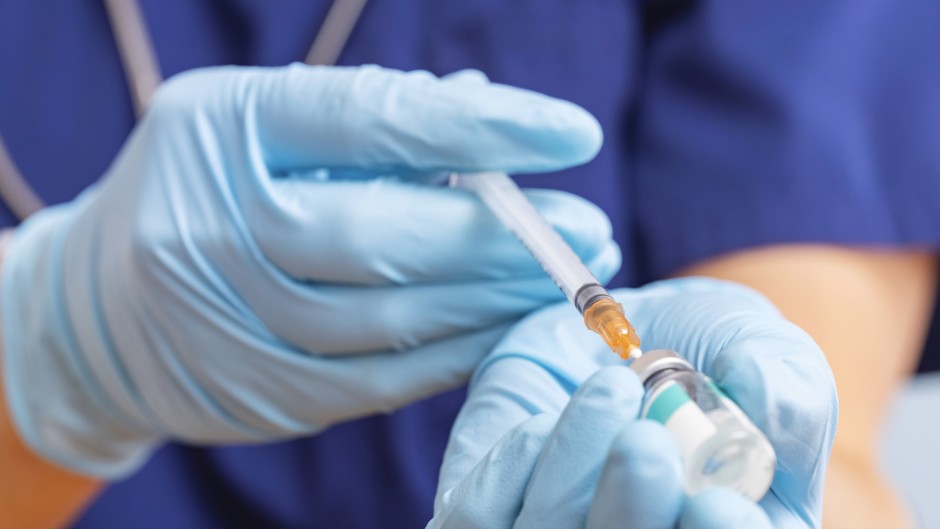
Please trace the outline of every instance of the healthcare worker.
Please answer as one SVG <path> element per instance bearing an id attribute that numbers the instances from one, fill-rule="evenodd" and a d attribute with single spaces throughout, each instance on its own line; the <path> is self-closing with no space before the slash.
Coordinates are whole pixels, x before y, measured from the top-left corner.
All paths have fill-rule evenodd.
<path id="1" fill-rule="evenodd" d="M 423 184 L 448 170 L 499 169 L 518 173 L 555 171 L 590 160 L 601 142 L 595 123 L 575 106 L 504 85 L 526 88 L 575 102 L 597 117 L 606 139 L 590 163 L 550 176 L 524 176 L 521 183 L 573 192 L 602 206 L 625 257 L 616 284 L 633 285 L 675 274 L 706 274 L 745 282 L 762 291 L 823 346 L 840 386 L 843 412 L 827 481 L 827 524 L 901 528 L 905 516 L 874 470 L 872 449 L 887 395 L 918 353 L 930 306 L 938 219 L 936 170 L 938 151 L 928 142 L 940 117 L 930 104 L 938 70 L 929 50 L 938 8 L 925 0 L 905 5 L 795 2 L 783 6 L 610 2 L 447 3 L 414 1 L 367 5 L 338 61 L 447 74 L 476 67 L 502 86 L 470 71 L 444 78 L 385 70 L 227 69 L 180 75 L 161 90 L 137 127 L 105 7 L 96 3 L 0 4 L 0 129 L 15 163 L 45 202 L 66 204 L 37 215 L 17 232 L 3 264 L 4 390 L 19 436 L 5 430 L 3 455 L 20 464 L 3 498 L 32 498 L 14 505 L 53 524 L 91 498 L 99 483 L 66 475 L 35 455 L 81 473 L 119 479 L 104 489 L 77 520 L 75 527 L 409 527 L 477 520 L 484 526 L 524 525 L 559 510 L 571 527 L 621 524 L 722 526 L 722 516 L 788 527 L 816 527 L 835 410 L 829 375 L 815 347 L 752 294 L 724 283 L 672 283 L 621 294 L 652 341 L 684 351 L 732 393 L 773 440 L 781 461 L 773 491 L 757 511 L 721 491 L 685 502 L 676 488 L 674 453 L 659 431 L 631 421 L 639 389 L 623 368 L 609 366 L 571 393 L 606 361 L 588 353 L 582 362 L 558 365 L 584 337 L 558 312 L 538 313 L 501 339 L 515 318 L 558 297 L 551 285 L 505 232 L 464 194 Z M 216 64 L 283 65 L 303 58 L 329 7 L 326 2 L 251 3 L 145 2 L 142 10 L 164 75 Z M 619 262 L 603 214 L 567 194 L 541 192 L 532 198 L 601 277 L 611 275 Z M 447 392 L 387 416 L 348 420 L 397 407 L 460 384 L 498 342 L 480 369 L 442 468 L 441 455 L 464 394 Z M 558 485 L 565 469 L 550 462 L 566 460 L 587 474 L 573 487 Z M 300 437 L 280 444 L 232 448 L 207 445 Z M 592 444 L 557 443 L 589 424 Z M 492 402 L 500 421 L 479 414 Z M 596 413 L 621 405 L 622 416 Z M 497 513 L 499 520 L 461 517 Z"/>

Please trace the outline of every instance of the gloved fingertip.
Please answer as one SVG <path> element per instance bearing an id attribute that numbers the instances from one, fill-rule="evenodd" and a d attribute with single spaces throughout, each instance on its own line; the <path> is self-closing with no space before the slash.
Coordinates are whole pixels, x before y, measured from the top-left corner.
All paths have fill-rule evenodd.
<path id="1" fill-rule="evenodd" d="M 684 497 L 682 465 L 678 448 L 672 437 L 661 424 L 641 420 L 629 423 L 616 437 L 610 447 L 597 487 L 589 514 L 587 528 L 609 527 L 610 520 L 630 520 L 631 527 L 642 528 L 673 527 L 680 514 Z"/>
<path id="2" fill-rule="evenodd" d="M 574 103 L 514 87 L 492 83 L 486 87 L 487 93 L 474 87 L 478 94 L 475 111 L 483 123 L 500 136 L 504 137 L 503 143 L 513 149 L 500 152 L 490 152 L 486 162 L 490 168 L 515 173 L 538 173 L 554 171 L 586 163 L 596 156 L 603 144 L 603 130 L 597 119 L 585 109 Z"/>
<path id="3" fill-rule="evenodd" d="M 565 113 L 559 112 L 560 116 L 565 116 L 568 123 L 564 142 L 559 142 L 560 149 L 556 151 L 560 161 L 569 166 L 574 166 L 586 163 L 593 159 L 599 152 L 603 143 L 603 130 L 596 118 L 586 110 L 579 106 L 572 103 L 564 102 Z"/>
<path id="4" fill-rule="evenodd" d="M 638 483 L 651 482 L 667 488 L 663 491 L 672 494 L 682 491 L 682 466 L 680 452 L 673 436 L 661 424 L 647 420 L 639 420 L 630 423 L 622 429 L 611 445 L 608 457 L 608 464 L 628 470 L 633 479 Z"/>
<path id="5" fill-rule="evenodd" d="M 687 500 L 682 513 L 679 525 L 680 529 L 771 529 L 772 525 L 766 514 L 759 506 L 733 490 L 722 487 L 706 490 Z"/>

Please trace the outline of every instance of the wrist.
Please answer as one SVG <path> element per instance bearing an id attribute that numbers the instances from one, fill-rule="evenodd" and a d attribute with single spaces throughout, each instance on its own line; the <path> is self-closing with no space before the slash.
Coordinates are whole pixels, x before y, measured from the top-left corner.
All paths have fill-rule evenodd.
<path id="1" fill-rule="evenodd" d="M 4 519 L 13 527 L 63 527 L 75 516 L 100 488 L 101 482 L 90 477 L 74 474 L 42 458 L 29 447 L 14 425 L 6 398 L 6 387 L 0 375 L 0 468 L 4 468 L 4 479 L 0 481 L 0 512 L 4 512 Z M 0 230 L 0 270 L 1 274 L 14 229 Z M 0 346 L 0 366 L 3 366 L 4 356 L 3 348 Z M 0 374 L 5 373 L 5 369 L 0 369 Z"/>
<path id="2" fill-rule="evenodd" d="M 153 432 L 135 424 L 113 403 L 113 397 L 101 384 L 102 377 L 116 367 L 102 355 L 89 355 L 82 349 L 73 317 L 75 311 L 84 312 L 86 317 L 97 312 L 95 307 L 77 307 L 69 301 L 68 285 L 88 288 L 93 281 L 79 263 L 66 257 L 67 237 L 74 215 L 71 204 L 48 209 L 32 217 L 18 229 L 5 249 L 0 278 L 0 310 L 3 328 L 3 383 L 10 420 L 23 442 L 32 452 L 57 465 L 81 474 L 110 478 L 124 475 L 137 468 L 148 456 L 154 437 Z"/>

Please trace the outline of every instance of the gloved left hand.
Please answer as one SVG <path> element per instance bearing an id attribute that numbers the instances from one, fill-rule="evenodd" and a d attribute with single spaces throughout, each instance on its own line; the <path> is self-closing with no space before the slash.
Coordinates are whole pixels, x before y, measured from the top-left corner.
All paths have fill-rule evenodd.
<path id="1" fill-rule="evenodd" d="M 542 310 L 519 323 L 475 372 L 468 398 L 454 426 L 442 468 L 431 529 L 535 529 L 669 528 L 694 529 L 805 529 L 821 527 L 821 489 L 835 429 L 837 406 L 833 378 L 821 351 L 807 335 L 781 317 L 767 300 L 742 286 L 705 279 L 685 279 L 660 282 L 641 289 L 615 291 L 615 297 L 623 303 L 647 349 L 667 348 L 682 352 L 696 368 L 711 376 L 767 436 L 777 452 L 777 469 L 771 489 L 758 506 L 729 489 L 716 488 L 685 498 L 679 449 L 670 434 L 659 423 L 638 419 L 643 391 L 638 379 L 600 340 L 584 328 L 582 320 L 568 303 Z"/>
<path id="2" fill-rule="evenodd" d="M 474 367 L 518 317 L 561 296 L 510 233 L 469 192 L 425 184 L 429 177 L 450 171 L 551 171 L 586 161 L 600 148 L 601 133 L 597 122 L 578 106 L 539 94 L 488 82 L 479 71 L 444 77 L 372 67 L 336 68 L 296 66 L 285 68 L 216 68 L 185 73 L 166 82 L 105 177 L 74 201 L 43 210 L 18 229 L 3 265 L 4 386 L 18 431 L 34 451 L 75 471 L 112 478 L 137 469 L 156 445 L 168 439 L 206 444 L 276 440 L 315 433 L 337 422 L 395 408 L 464 382 Z M 610 277 L 620 263 L 605 215 L 594 206 L 568 193 L 543 191 L 529 196 L 600 276 Z"/>

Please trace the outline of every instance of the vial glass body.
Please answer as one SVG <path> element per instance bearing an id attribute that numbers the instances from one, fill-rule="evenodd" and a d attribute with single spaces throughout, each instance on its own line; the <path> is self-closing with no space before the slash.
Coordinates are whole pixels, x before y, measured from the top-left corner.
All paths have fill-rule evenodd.
<path id="1" fill-rule="evenodd" d="M 686 490 L 691 495 L 710 487 L 719 486 L 729 487 L 756 501 L 766 493 L 773 479 L 775 463 L 775 454 L 769 442 L 763 434 L 731 400 L 707 376 L 689 367 L 674 365 L 654 372 L 645 378 L 646 396 L 641 416 L 662 423 L 675 437 L 683 456 Z"/>

